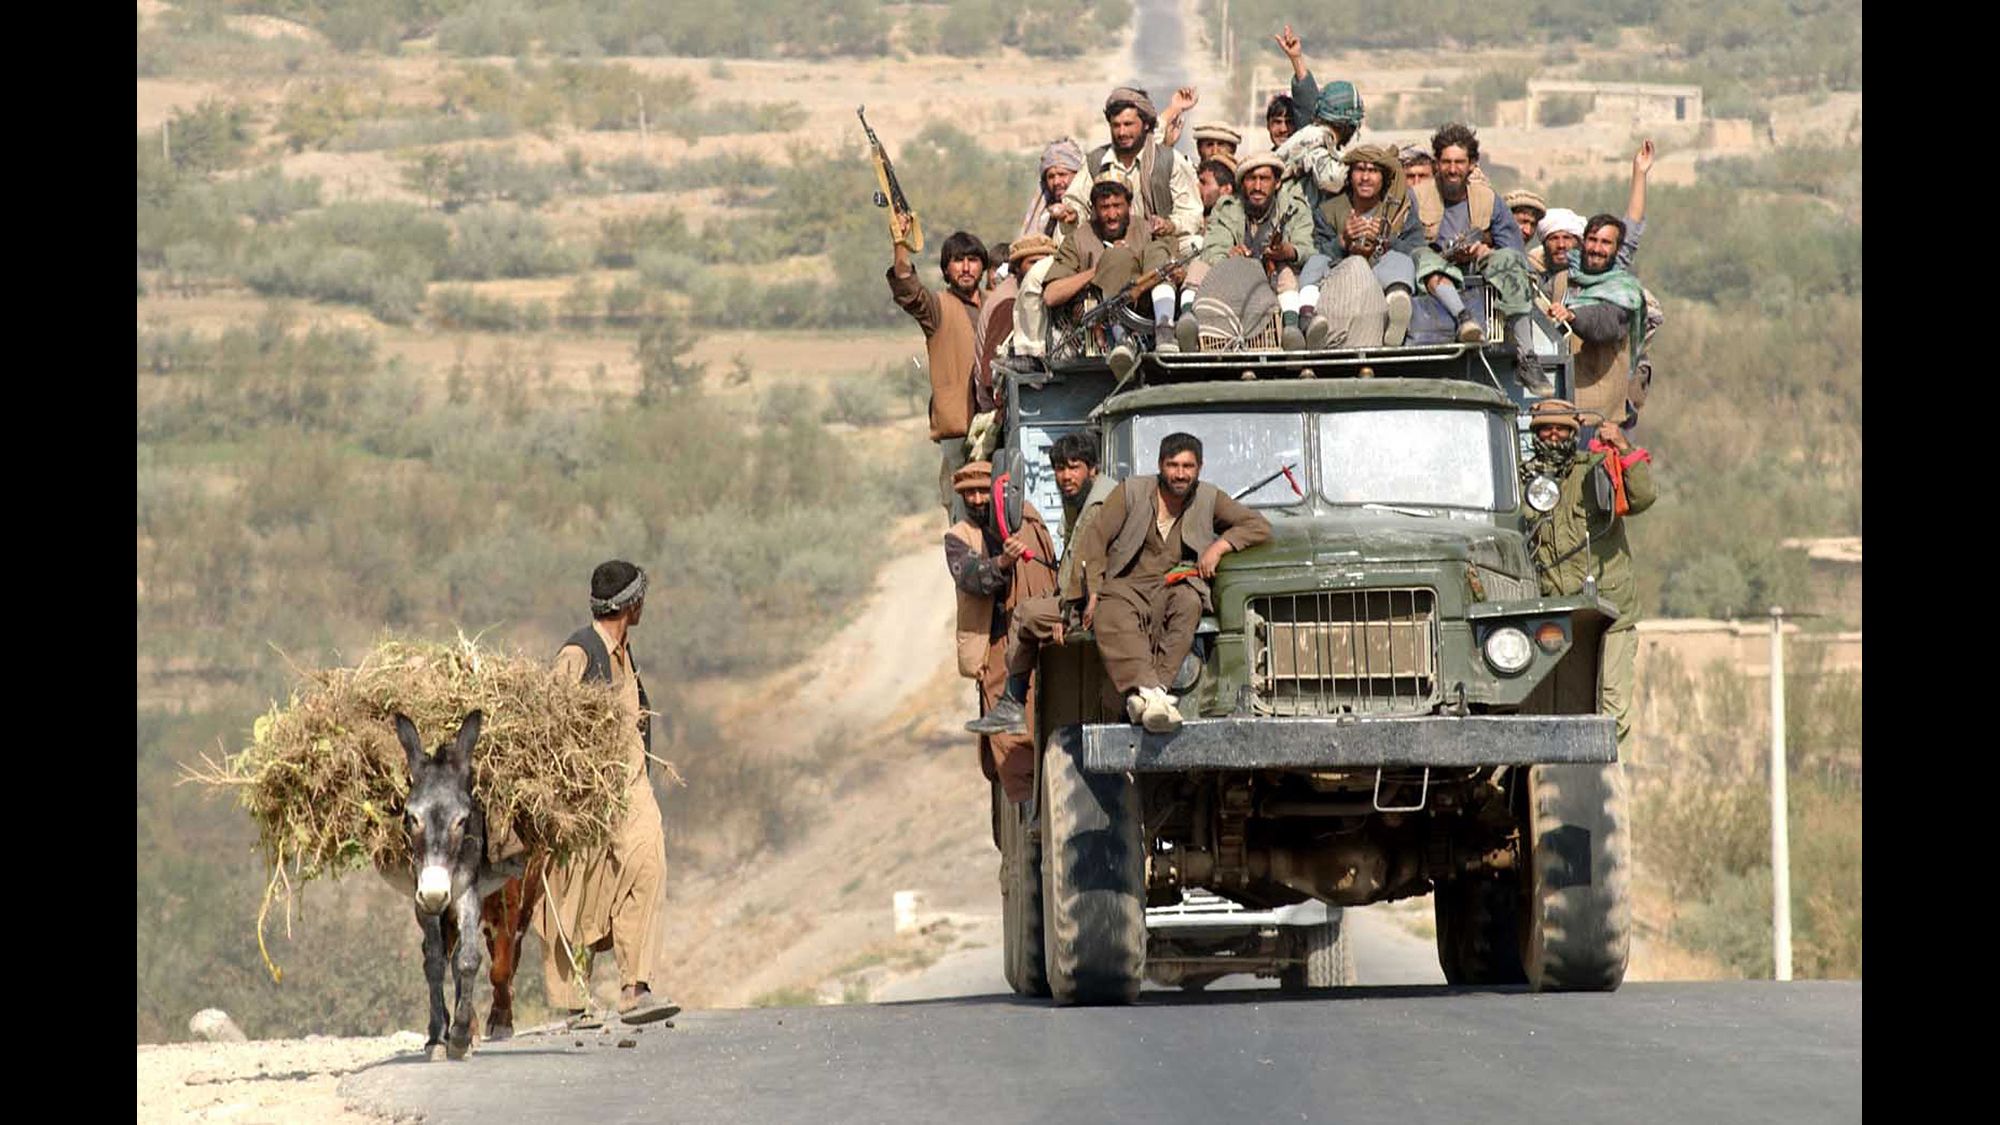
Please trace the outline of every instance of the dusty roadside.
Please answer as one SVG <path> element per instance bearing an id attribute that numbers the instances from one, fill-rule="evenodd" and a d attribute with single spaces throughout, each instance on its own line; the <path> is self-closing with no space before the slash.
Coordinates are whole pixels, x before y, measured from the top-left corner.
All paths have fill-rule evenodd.
<path id="1" fill-rule="evenodd" d="M 342 1076 L 405 1052 L 414 1055 L 421 1051 L 422 1035 L 406 1032 L 393 1037 L 346 1038 L 320 1036 L 230 1043 L 180 1043 L 137 1046 L 137 1121 L 142 1122 L 230 1122 L 239 1125 L 371 1125 L 395 1119 L 350 1110 L 336 1091 Z"/>

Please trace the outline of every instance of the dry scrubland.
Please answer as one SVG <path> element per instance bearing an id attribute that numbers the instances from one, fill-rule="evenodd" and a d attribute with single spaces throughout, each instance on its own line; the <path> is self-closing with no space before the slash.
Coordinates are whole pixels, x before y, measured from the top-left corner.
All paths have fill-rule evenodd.
<path id="1" fill-rule="evenodd" d="M 1033 60 L 1019 51 L 1049 7 L 750 4 L 728 29 L 696 27 L 686 5 L 628 6 L 652 22 L 641 36 L 600 2 L 550 8 L 427 0 L 139 5 L 137 151 L 137 1039 L 179 1040 L 194 1009 L 224 1005 L 252 1036 L 380 1032 L 421 1022 L 417 937 L 403 904 L 371 878 L 317 889 L 279 955 L 284 986 L 264 975 L 249 928 L 263 884 L 242 813 L 171 783 L 180 761 L 244 744 L 251 719 L 288 686 L 288 664 L 357 655 L 386 628 L 443 637 L 455 626 L 550 651 L 582 611 L 579 585 L 593 562 L 617 553 L 651 564 L 666 592 L 635 639 L 689 785 L 666 794 L 676 925 L 670 986 L 704 1004 L 781 998 L 873 949 L 872 921 L 897 879 L 987 863 L 981 790 L 949 722 L 965 701 L 948 678 L 898 686 L 887 718 L 819 743 L 772 740 L 744 699 L 753 691 L 839 698 L 854 665 L 803 674 L 792 663 L 856 611 L 886 563 L 935 539 L 917 336 L 883 292 L 886 246 L 851 106 L 865 100 L 936 240 L 959 225 L 996 238 L 1017 223 L 1040 142 L 1063 131 L 1090 138 L 1103 87 L 1128 75 L 1118 34 L 1097 52 Z M 1635 528 L 1651 611 L 1703 616 L 1798 599 L 1806 577 L 1779 537 L 1859 533 L 1859 163 L 1837 120 L 1831 137 L 1686 166 L 1689 185 L 1656 188 L 1641 272 L 1670 303 L 1642 438 L 1656 450 L 1665 497 Z M 1756 811 L 1724 747 L 1761 703 L 1698 669 L 1647 687 L 1640 840 L 1656 935 L 1692 946 L 1716 972 L 1756 972 Z M 1673 58 L 1617 32 L 1651 10 L 1638 3 L 1577 24 L 1589 38 L 1437 64 L 1399 42 L 1362 42 L 1330 64 L 1361 78 L 1426 72 L 1508 96 L 1521 66 L 1709 68 L 1752 109 L 1827 100 L 1781 72 L 1846 16 L 1821 10 L 1783 51 L 1716 37 Z M 1805 970 L 1858 974 L 1857 780 L 1858 769 L 1795 785 L 1797 844 Z M 809 859 L 887 825 L 900 847 L 857 880 Z M 1624 192 L 1616 165 L 1543 189 L 1583 211 L 1615 207 Z M 1674 842 L 1721 817 L 1739 843 L 1684 871 Z M 1825 747 L 1859 746 L 1858 728 L 1840 724 L 1792 740 L 1806 776 Z M 1794 708 L 1804 722 L 1858 714 L 1858 686 L 1850 704 Z M 521 982 L 532 1019 L 540 972 L 533 956 Z M 1501 46 L 1482 22 L 1460 22 L 1479 46 Z M 1258 51 L 1268 30 L 1245 21 L 1238 39 Z M 785 960 L 809 930 L 823 948 Z M 1306 20 L 1307 48 L 1335 38 Z"/>

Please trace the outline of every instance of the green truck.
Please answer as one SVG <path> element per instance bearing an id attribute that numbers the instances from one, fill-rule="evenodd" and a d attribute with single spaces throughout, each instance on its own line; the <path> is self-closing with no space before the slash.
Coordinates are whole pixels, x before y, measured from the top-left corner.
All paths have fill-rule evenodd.
<path id="1" fill-rule="evenodd" d="M 1194 648 L 1172 688 L 1187 722 L 1162 736 L 1128 723 L 1087 630 L 1042 650 L 1033 731 L 1040 747 L 1036 798 L 1017 805 L 993 798 L 1003 893 L 1005 975 L 1015 992 L 1068 1004 L 1132 1003 L 1145 978 L 1194 986 L 1227 972 L 1255 970 L 1291 983 L 1347 983 L 1352 954 L 1339 943 L 1338 908 L 1432 894 L 1439 961 L 1449 983 L 1471 985 L 1525 984 L 1537 990 L 1615 990 L 1627 959 L 1629 831 L 1612 719 L 1596 714 L 1599 641 L 1617 612 L 1595 595 L 1542 598 L 1526 535 L 1547 490 L 1518 479 L 1528 399 L 1515 383 L 1510 345 L 1445 343 L 1355 352 L 1146 353 L 1121 381 L 1096 356 L 1074 355 L 1008 373 L 1005 435 L 994 464 L 1054 524 L 1059 505 L 1045 451 L 1059 434 L 1085 428 L 1100 437 L 1104 470 L 1118 478 L 1153 472 L 1160 437 L 1186 430 L 1205 443 L 1203 478 L 1267 515 L 1275 531 L 1269 543 L 1223 558 Z M 1229 938 L 1203 948 L 1183 904 L 1219 899 L 1252 913 L 1325 903 L 1313 926 L 1214 928 Z M 1567 349 L 1544 322 L 1545 370 L 1568 392 Z"/>

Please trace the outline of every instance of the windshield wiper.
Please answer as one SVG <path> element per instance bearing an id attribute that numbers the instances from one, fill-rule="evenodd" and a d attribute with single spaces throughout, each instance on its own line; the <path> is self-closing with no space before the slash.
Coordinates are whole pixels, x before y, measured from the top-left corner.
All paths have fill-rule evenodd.
<path id="1" fill-rule="evenodd" d="M 1364 509 L 1385 511 L 1423 518 L 1448 518 L 1445 513 L 1432 509 L 1425 509 L 1375 503 L 1364 503 L 1359 506 Z"/>
<path id="2" fill-rule="evenodd" d="M 1281 464 L 1277 470 L 1232 495 L 1232 499 L 1239 500 L 1257 491 L 1282 475 L 1286 480 L 1297 497 L 1303 498 L 1304 494 L 1292 473 L 1297 464 Z"/>

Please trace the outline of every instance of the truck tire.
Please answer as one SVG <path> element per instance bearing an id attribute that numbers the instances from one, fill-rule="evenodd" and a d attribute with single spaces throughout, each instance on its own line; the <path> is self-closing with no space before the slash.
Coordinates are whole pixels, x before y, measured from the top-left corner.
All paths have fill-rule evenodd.
<path id="1" fill-rule="evenodd" d="M 1440 966 L 1449 985 L 1483 987 L 1527 983 L 1520 950 L 1521 893 L 1518 878 L 1509 874 L 1498 877 L 1473 875 L 1437 880 L 1434 892 L 1436 940 Z"/>
<path id="2" fill-rule="evenodd" d="M 1628 961 L 1630 922 L 1630 830 L 1627 786 L 1621 763 L 1604 765 L 1538 765 L 1528 772 L 1524 826 L 1531 848 L 1524 889 L 1520 942 L 1527 982 L 1536 991 L 1614 991 L 1620 986 Z"/>
<path id="3" fill-rule="evenodd" d="M 1046 971 L 1043 925 L 1041 854 L 1039 832 L 1026 823 L 1026 806 L 1005 802 L 996 784 L 997 817 L 1001 852 L 1001 887 L 1003 902 L 1003 963 L 1006 980 L 1017 995 L 1044 998 L 1050 995 Z"/>
<path id="4" fill-rule="evenodd" d="M 1352 941 L 1345 927 L 1343 913 L 1336 909 L 1330 921 L 1301 929 L 1296 933 L 1297 951 L 1304 959 L 1303 963 L 1286 967 L 1280 974 L 1280 990 L 1287 993 L 1301 992 L 1308 988 L 1344 987 L 1357 984 Z"/>
<path id="5" fill-rule="evenodd" d="M 1145 857 L 1139 793 L 1129 774 L 1087 774 L 1079 767 L 1080 729 L 1072 725 L 1054 730 L 1044 745 L 1040 775 L 1045 959 L 1048 986 L 1057 1005 L 1134 1003 L 1142 984 L 1147 937 L 1144 918 Z"/>

